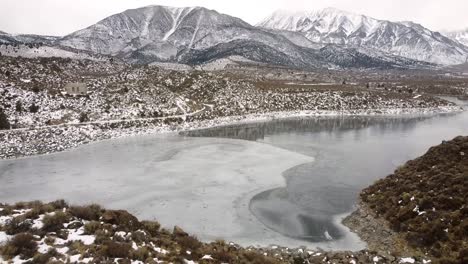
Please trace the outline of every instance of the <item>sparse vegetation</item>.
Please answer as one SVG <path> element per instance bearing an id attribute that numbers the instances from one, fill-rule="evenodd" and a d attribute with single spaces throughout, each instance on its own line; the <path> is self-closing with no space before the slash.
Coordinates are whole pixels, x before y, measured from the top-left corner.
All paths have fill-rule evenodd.
<path id="1" fill-rule="evenodd" d="M 361 193 L 361 199 L 374 213 L 376 217 L 386 219 L 393 230 L 399 234 L 409 246 L 418 251 L 423 255 L 433 256 L 439 263 L 468 263 L 467 253 L 468 247 L 468 137 L 458 137 L 451 141 L 443 142 L 440 146 L 432 147 L 424 156 L 408 162 L 386 178 L 379 181 Z"/>
<path id="2" fill-rule="evenodd" d="M 21 233 L 14 236 L 6 245 L 1 248 L 2 255 L 6 256 L 10 258 L 16 256 L 20 256 L 24 259 L 28 259 L 33 257 L 36 253 L 37 249 L 37 244 L 36 244 L 34 236 L 28 233 Z"/>
<path id="3" fill-rule="evenodd" d="M 90 221 L 95 221 L 99 220 L 99 219 L 102 214 L 102 210 L 100 206 L 93 204 L 95 205 L 85 206 L 73 206 L 69 208 L 69 213 L 78 218 Z"/>
<path id="4" fill-rule="evenodd" d="M 0 205 L 0 214 L 5 217 L 10 217 L 14 214 L 24 222 L 40 222 L 44 225 L 42 229 L 34 228 L 30 225 L 24 226 L 24 231 L 14 234 L 8 242 L 0 246 L 0 255 L 7 261 L 16 258 L 24 260 L 31 259 L 31 263 L 65 263 L 73 256 L 79 256 L 79 261 L 94 263 L 112 263 L 119 259 L 119 263 L 129 263 L 136 260 L 146 263 L 156 263 L 161 261 L 165 263 L 184 263 L 188 261 L 193 261 L 197 263 L 236 263 L 240 264 L 253 263 L 295 263 L 322 263 L 324 258 L 335 263 L 348 263 L 352 260 L 361 263 L 368 263 L 376 254 L 368 251 L 354 252 L 339 252 L 333 253 L 321 251 L 316 254 L 311 251 L 306 253 L 303 249 L 267 248 L 244 248 L 238 245 L 220 240 L 209 243 L 205 243 L 190 235 L 179 227 L 175 227 L 172 233 L 165 229 L 161 229 L 158 222 L 140 221 L 128 212 L 120 210 L 106 210 L 96 205 L 86 206 L 70 206 L 62 200 L 46 204 L 38 202 L 20 203 L 13 205 Z M 6 232 L 11 224 L 9 221 L 5 226 L 0 225 L 0 232 Z M 380 263 L 386 263 L 384 258 L 379 255 Z M 99 218 L 99 222 L 95 220 L 85 220 Z M 43 248 L 39 253 L 37 248 Z M 48 248 L 45 254 L 44 248 Z"/>
<path id="5" fill-rule="evenodd" d="M 43 219 L 43 224 L 44 224 L 42 228 L 44 231 L 51 232 L 56 232 L 62 229 L 63 228 L 63 224 L 67 223 L 70 219 L 68 214 L 63 212 L 64 211 L 57 211 L 53 213 L 45 215 Z"/>

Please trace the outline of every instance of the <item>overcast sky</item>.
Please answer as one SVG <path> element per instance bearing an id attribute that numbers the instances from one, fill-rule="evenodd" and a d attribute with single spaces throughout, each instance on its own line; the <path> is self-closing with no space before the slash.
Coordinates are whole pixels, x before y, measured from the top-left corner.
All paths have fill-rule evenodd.
<path id="1" fill-rule="evenodd" d="M 458 30 L 468 28 L 468 0 L 233 0 L 102 0 L 0 0 L 0 30 L 12 33 L 30 33 L 48 35 L 65 35 L 93 24 L 110 15 L 121 12 L 127 9 L 140 7 L 148 5 L 187 6 L 202 6 L 241 18 L 250 23 L 255 24 L 274 11 L 280 9 L 315 10 L 327 7 L 333 7 L 377 18 L 396 21 L 409 20 L 419 23 L 433 30 Z"/>

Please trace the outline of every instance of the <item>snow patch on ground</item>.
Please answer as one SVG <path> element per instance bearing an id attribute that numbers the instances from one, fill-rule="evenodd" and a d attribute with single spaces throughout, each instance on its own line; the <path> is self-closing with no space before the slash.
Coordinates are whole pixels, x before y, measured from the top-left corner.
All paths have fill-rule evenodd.
<path id="1" fill-rule="evenodd" d="M 0 245 L 1 245 L 7 242 L 7 241 L 12 237 L 8 235 L 4 232 L 0 232 Z"/>

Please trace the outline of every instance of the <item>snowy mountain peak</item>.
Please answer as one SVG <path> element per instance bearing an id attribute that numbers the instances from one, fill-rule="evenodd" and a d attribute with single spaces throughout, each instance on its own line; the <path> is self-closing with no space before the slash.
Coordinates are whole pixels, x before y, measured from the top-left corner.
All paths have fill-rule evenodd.
<path id="1" fill-rule="evenodd" d="M 215 11 L 200 7 L 188 7 L 184 8 L 161 6 L 148 6 L 142 8 L 127 10 L 123 12 L 109 17 L 87 28 L 68 35 L 60 41 L 61 45 L 108 55 L 123 55 L 132 53 L 146 47 L 144 53 L 159 52 L 159 58 L 165 60 L 175 56 L 183 48 L 207 47 L 214 43 L 218 37 L 213 34 L 222 28 L 252 27 L 240 19 L 219 13 Z"/>
<path id="2" fill-rule="evenodd" d="M 312 41 L 318 43 L 343 45 L 347 47 L 361 49 L 371 49 L 417 60 L 441 64 L 455 64 L 464 63 L 468 56 L 468 48 L 453 40 L 413 22 L 392 22 L 373 18 L 344 11 L 334 8 L 326 8 L 321 10 L 309 12 L 276 12 L 257 25 L 264 28 L 299 32 Z"/>
<path id="3" fill-rule="evenodd" d="M 407 22 L 397 23 L 375 19 L 333 8 L 307 12 L 301 11 L 277 11 L 265 20 L 257 27 L 251 25 L 238 18 L 201 7 L 173 7 L 154 5 L 125 11 L 108 17 L 93 25 L 63 37 L 53 37 L 0 35 L 0 43 L 42 42 L 61 48 L 84 51 L 104 55 L 115 56 L 131 63 L 149 64 L 155 62 L 185 63 L 195 65 L 235 56 L 240 56 L 249 61 L 286 66 L 315 68 L 320 67 L 401 67 L 419 65 L 426 66 L 428 61 L 443 64 L 455 64 L 464 63 L 468 55 L 468 47 L 415 23 Z"/>
<path id="4" fill-rule="evenodd" d="M 342 29 L 345 34 L 349 35 L 371 19 L 365 16 L 356 14 L 330 7 L 324 9 L 315 11 L 291 11 L 279 10 L 275 12 L 269 17 L 257 25 L 261 27 L 292 31 L 301 31 L 303 32 L 311 30 L 322 32 L 327 32 Z"/>
<path id="5" fill-rule="evenodd" d="M 455 40 L 468 47 L 468 27 L 467 29 L 458 31 L 446 32 L 443 34 Z"/>

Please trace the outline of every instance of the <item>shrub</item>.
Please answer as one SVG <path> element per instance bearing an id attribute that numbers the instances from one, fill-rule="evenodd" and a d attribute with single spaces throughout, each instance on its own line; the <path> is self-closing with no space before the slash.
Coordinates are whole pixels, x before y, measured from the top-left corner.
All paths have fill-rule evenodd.
<path id="1" fill-rule="evenodd" d="M 121 243 L 110 241 L 109 241 L 105 243 L 104 252 L 104 256 L 111 258 L 128 258 L 130 254 L 131 245 L 127 243 Z"/>
<path id="2" fill-rule="evenodd" d="M 95 221 L 88 222 L 90 223 L 85 224 L 84 229 L 86 233 L 87 234 L 91 235 L 97 233 L 95 232 L 101 228 L 101 224 L 99 222 Z"/>
<path id="3" fill-rule="evenodd" d="M 141 222 L 145 230 L 153 236 L 154 236 L 158 235 L 161 224 L 155 221 L 143 221 Z"/>
<path id="4" fill-rule="evenodd" d="M 50 259 L 59 255 L 59 254 L 54 247 L 47 252 L 48 253 L 42 254 L 36 254 L 33 258 L 32 263 L 35 264 L 51 264 Z"/>
<path id="5" fill-rule="evenodd" d="M 102 220 L 106 223 L 118 225 L 120 229 L 121 227 L 125 232 L 134 231 L 140 229 L 141 225 L 137 218 L 126 211 L 122 210 L 106 210 L 102 215 Z"/>
<path id="6" fill-rule="evenodd" d="M 69 207 L 66 201 L 64 200 L 57 200 L 48 204 L 52 206 L 57 210 L 60 210 L 66 208 L 68 208 Z"/>
<path id="7" fill-rule="evenodd" d="M 89 122 L 90 120 L 87 114 L 88 113 L 83 113 L 85 112 L 81 113 L 79 119 L 80 123 Z"/>
<path id="8" fill-rule="evenodd" d="M 37 244 L 34 239 L 32 235 L 28 233 L 22 233 L 17 235 L 12 239 L 3 247 L 2 254 L 7 257 L 12 258 L 19 255 L 24 259 L 28 259 L 33 257 L 37 250 Z"/>
<path id="9" fill-rule="evenodd" d="M 78 218 L 90 221 L 96 220 L 95 221 L 99 220 L 99 219 L 101 215 L 101 207 L 98 205 L 92 205 L 88 206 L 73 206 L 69 208 L 69 213 Z"/>
<path id="10" fill-rule="evenodd" d="M 198 249 L 202 246 L 202 243 L 196 238 L 192 236 L 180 236 L 176 238 L 177 241 L 184 251 L 189 250 L 194 251 Z"/>
<path id="11" fill-rule="evenodd" d="M 69 222 L 70 218 L 67 214 L 61 211 L 56 211 L 54 214 L 50 215 L 46 215 L 43 220 L 43 224 L 42 230 L 49 232 L 56 232 L 62 229 L 63 228 L 63 224 Z"/>
<path id="12" fill-rule="evenodd" d="M 6 130 L 11 128 L 10 124 L 7 117 L 2 108 L 0 108 L 0 130 Z"/>
<path id="13" fill-rule="evenodd" d="M 136 250 L 132 250 L 131 254 L 130 254 L 132 259 L 143 261 L 144 261 L 150 256 L 150 252 L 147 247 L 141 247 Z"/>
<path id="14" fill-rule="evenodd" d="M 224 250 L 219 252 L 214 252 L 212 255 L 212 257 L 218 261 L 222 262 L 223 263 L 233 263 L 235 259 L 235 255 L 230 252 Z"/>
<path id="15" fill-rule="evenodd" d="M 131 237 L 132 235 L 132 240 L 138 243 L 145 242 L 147 242 L 148 238 L 145 232 L 139 231 L 140 230 L 130 233 L 132 234 Z"/>
<path id="16" fill-rule="evenodd" d="M 31 221 L 24 218 L 24 216 L 18 216 L 7 222 L 4 228 L 5 232 L 9 235 L 15 235 L 21 233 L 23 233 L 29 231 L 32 225 Z"/>
<path id="17" fill-rule="evenodd" d="M 258 264 L 271 264 L 280 263 L 276 260 L 271 258 L 265 257 L 265 256 L 261 254 L 256 252 L 251 251 L 249 252 L 245 252 L 243 255 L 244 257 L 247 261 L 247 263 Z"/>
<path id="18" fill-rule="evenodd" d="M 29 107 L 29 111 L 32 113 L 36 113 L 38 112 L 40 107 L 38 106 L 34 103 Z"/>
<path id="19" fill-rule="evenodd" d="M 16 103 L 16 104 L 15 108 L 17 112 L 21 113 L 23 111 L 22 102 L 18 100 Z"/>

